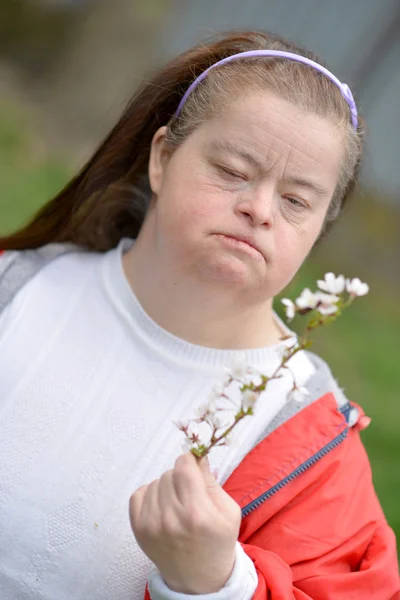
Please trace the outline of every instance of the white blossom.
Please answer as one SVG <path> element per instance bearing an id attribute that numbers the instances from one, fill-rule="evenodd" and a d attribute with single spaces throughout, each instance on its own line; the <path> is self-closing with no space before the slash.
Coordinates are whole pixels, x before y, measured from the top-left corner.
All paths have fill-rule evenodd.
<path id="1" fill-rule="evenodd" d="M 205 418 L 208 413 L 209 409 L 208 403 L 201 403 L 196 409 L 196 413 L 197 417 L 201 418 Z"/>
<path id="2" fill-rule="evenodd" d="M 319 311 L 321 315 L 326 316 L 332 315 L 336 313 L 338 309 L 339 308 L 335 305 L 320 305 L 318 308 L 318 313 Z"/>
<path id="3" fill-rule="evenodd" d="M 296 311 L 296 306 L 290 299 L 284 298 L 280 301 L 285 305 L 285 311 L 287 319 L 291 320 L 294 318 Z"/>
<path id="4" fill-rule="evenodd" d="M 197 412 L 198 417 L 202 418 L 206 418 L 210 415 L 214 414 L 217 409 L 217 403 L 215 398 L 211 398 L 208 402 L 199 405 L 196 412 Z"/>
<path id="5" fill-rule="evenodd" d="M 236 431 L 233 430 L 227 434 L 224 439 L 226 446 L 232 446 L 239 442 L 239 439 Z"/>
<path id="6" fill-rule="evenodd" d="M 335 304 L 339 301 L 339 297 L 333 294 L 329 294 L 322 292 L 317 292 L 316 297 L 318 301 L 318 311 L 323 315 L 331 315 L 337 312 L 338 308 L 339 307 Z"/>
<path id="7" fill-rule="evenodd" d="M 233 379 L 242 380 L 247 375 L 256 375 L 257 371 L 251 367 L 246 363 L 246 356 L 245 352 L 240 352 L 233 357 L 230 364 L 226 369 L 228 373 Z"/>
<path id="8" fill-rule="evenodd" d="M 281 361 L 287 358 L 288 355 L 293 353 L 299 346 L 298 338 L 294 336 L 285 340 L 280 344 L 276 348 L 276 355 Z"/>
<path id="9" fill-rule="evenodd" d="M 242 379 L 246 373 L 247 367 L 245 359 L 245 353 L 238 353 L 231 361 L 230 366 L 229 364 L 228 370 L 232 377 L 236 379 Z"/>
<path id="10" fill-rule="evenodd" d="M 199 425 L 192 420 L 189 423 L 187 437 L 191 438 L 193 436 L 197 437 L 198 436 L 199 436 Z"/>
<path id="11" fill-rule="evenodd" d="M 188 452 L 192 449 L 194 445 L 190 438 L 186 437 L 182 443 L 181 446 L 181 450 L 183 453 L 187 453 Z"/>
<path id="12" fill-rule="evenodd" d="M 325 274 L 324 280 L 318 280 L 317 283 L 318 287 L 325 292 L 332 294 L 340 294 L 344 292 L 345 288 L 345 278 L 343 275 L 335 276 L 335 274 L 330 272 Z"/>
<path id="13" fill-rule="evenodd" d="M 192 421 L 195 423 L 200 423 L 204 421 L 214 428 L 219 429 L 227 426 L 232 422 L 233 418 L 233 410 L 230 411 L 232 414 L 230 419 L 228 419 L 227 411 L 222 408 L 218 408 L 217 404 L 215 400 L 210 401 L 202 404 L 197 408 L 197 413 L 198 417 Z M 197 431 L 193 432 L 197 434 Z"/>
<path id="14" fill-rule="evenodd" d="M 285 341 L 284 343 L 288 351 L 289 350 L 291 352 L 299 348 L 299 341 L 297 337 L 295 336 L 293 336 Z"/>
<path id="15" fill-rule="evenodd" d="M 207 418 L 207 422 L 211 425 L 217 429 L 222 429 L 220 428 L 226 427 L 230 424 L 227 420 L 227 416 L 225 414 L 225 418 L 220 414 L 218 414 L 214 413 Z M 232 418 L 230 420 L 232 423 Z"/>
<path id="16" fill-rule="evenodd" d="M 305 397 L 309 395 L 309 391 L 305 387 L 301 386 L 294 385 L 294 386 L 288 395 L 288 400 L 300 403 L 304 401 Z"/>
<path id="17" fill-rule="evenodd" d="M 186 432 L 185 439 L 181 447 L 183 452 L 186 452 L 193 448 L 197 445 L 203 445 L 205 441 L 201 436 L 199 426 L 195 420 L 190 420 L 189 423 L 188 428 Z"/>
<path id="18" fill-rule="evenodd" d="M 182 421 L 178 420 L 180 421 L 174 421 L 174 423 L 178 429 L 184 432 L 187 431 L 187 430 L 189 426 L 189 422 L 187 421 Z"/>
<path id="19" fill-rule="evenodd" d="M 316 293 L 311 292 L 309 288 L 305 288 L 295 302 L 298 308 L 302 310 L 303 309 L 315 309 L 318 303 L 318 297 Z"/>
<path id="20" fill-rule="evenodd" d="M 369 286 L 358 278 L 352 279 L 346 279 L 346 291 L 352 296 L 362 296 L 366 295 L 369 291 Z"/>
<path id="21" fill-rule="evenodd" d="M 243 410 L 247 411 L 249 408 L 253 408 L 259 396 L 256 391 L 250 390 L 245 390 L 242 395 L 242 406 Z"/>
<path id="22" fill-rule="evenodd" d="M 218 400 L 225 392 L 225 388 L 227 387 L 229 383 L 228 379 L 225 381 L 217 383 L 212 387 L 211 391 L 208 396 L 209 402 L 214 402 Z M 227 371 L 229 371 L 228 368 Z M 229 374 L 230 376 L 230 371 Z"/>
<path id="23" fill-rule="evenodd" d="M 316 296 L 318 301 L 323 303 L 324 304 L 329 304 L 336 303 L 339 299 L 340 298 L 336 295 L 322 292 L 316 292 Z"/>
<path id="24" fill-rule="evenodd" d="M 220 382 L 215 384 L 212 389 L 212 392 L 218 397 L 219 397 L 224 393 L 227 382 L 223 381 L 225 382 Z"/>
<path id="25" fill-rule="evenodd" d="M 220 396 L 214 388 L 212 388 L 208 395 L 208 401 L 211 402 L 216 402 Z"/>

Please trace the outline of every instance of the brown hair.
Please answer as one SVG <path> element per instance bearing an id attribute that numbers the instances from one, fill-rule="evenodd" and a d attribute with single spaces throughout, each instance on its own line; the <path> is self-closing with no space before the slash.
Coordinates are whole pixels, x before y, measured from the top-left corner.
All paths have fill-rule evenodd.
<path id="1" fill-rule="evenodd" d="M 52 242 L 71 242 L 91 250 L 104 251 L 116 246 L 122 237 L 137 237 L 144 220 L 151 195 L 147 173 L 152 137 L 159 127 L 168 125 L 167 139 L 173 147 L 181 144 L 201 122 L 208 118 L 242 89 L 269 89 L 305 108 L 328 118 L 336 124 L 343 137 L 346 153 L 340 180 L 328 211 L 323 232 L 331 226 L 353 190 L 360 165 L 362 146 L 362 129 L 360 124 L 356 133 L 351 124 L 349 107 L 336 86 L 326 77 L 309 66 L 282 58 L 254 59 L 234 62 L 213 70 L 189 97 L 178 118 L 172 118 L 182 96 L 193 80 L 208 67 L 223 58 L 242 51 L 258 49 L 274 49 L 297 53 L 323 64 L 314 54 L 294 46 L 277 37 L 261 32 L 234 32 L 221 35 L 210 42 L 199 45 L 178 56 L 157 73 L 134 95 L 118 122 L 77 176 L 72 179 L 60 193 L 42 208 L 29 224 L 10 236 L 0 238 L 0 249 L 21 249 L 36 248 Z"/>

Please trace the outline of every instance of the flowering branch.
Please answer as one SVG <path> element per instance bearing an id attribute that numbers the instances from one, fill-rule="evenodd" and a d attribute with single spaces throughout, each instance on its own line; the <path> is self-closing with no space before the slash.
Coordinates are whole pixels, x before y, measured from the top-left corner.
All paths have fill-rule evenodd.
<path id="1" fill-rule="evenodd" d="M 198 408 L 197 417 L 185 423 L 176 422 L 177 427 L 185 434 L 183 451 L 191 451 L 198 459 L 207 455 L 213 447 L 230 445 L 234 441 L 233 430 L 242 419 L 253 414 L 256 403 L 270 381 L 282 377 L 284 368 L 292 374 L 293 386 L 288 395 L 288 400 L 301 401 L 308 393 L 306 388 L 298 386 L 288 364 L 291 358 L 300 351 L 309 348 L 312 344 L 310 337 L 313 330 L 336 320 L 357 297 L 366 295 L 370 288 L 358 278 L 347 279 L 342 275 L 336 276 L 332 273 L 327 273 L 323 280 L 317 280 L 318 291 L 313 292 L 307 287 L 294 302 L 287 298 L 281 299 L 285 307 L 286 317 L 289 322 L 297 315 L 310 317 L 303 334 L 297 342 L 285 348 L 279 365 L 271 375 L 265 375 L 246 365 L 242 359 L 235 360 L 231 366 L 226 369 L 227 375 L 222 383 L 214 387 L 207 402 Z M 239 405 L 229 396 L 228 390 L 235 381 L 239 385 L 240 397 Z M 200 433 L 200 427 L 206 427 L 207 433 Z M 284 340 L 290 339 L 288 335 Z"/>

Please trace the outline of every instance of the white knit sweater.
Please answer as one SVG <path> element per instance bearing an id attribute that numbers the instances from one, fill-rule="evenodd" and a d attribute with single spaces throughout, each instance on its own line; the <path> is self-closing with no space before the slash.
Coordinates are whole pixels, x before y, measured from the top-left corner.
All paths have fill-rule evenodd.
<path id="1" fill-rule="evenodd" d="M 220 380 L 222 367 L 230 362 L 237 352 L 200 347 L 173 336 L 153 322 L 139 304 L 124 276 L 120 255 L 132 242 L 125 239 L 118 248 L 105 254 L 73 253 L 55 259 L 24 286 L 0 317 L 0 600 L 142 600 L 146 582 L 149 577 L 152 600 L 193 598 L 168 590 L 158 572 L 137 546 L 129 524 L 128 507 L 129 497 L 138 487 L 159 477 L 172 466 L 180 453 L 183 436 L 172 422 L 194 416 L 196 407 L 205 401 L 213 384 Z M 266 425 L 282 406 L 292 381 L 290 376 L 273 382 L 259 403 L 257 418 L 241 421 L 241 444 L 215 450 L 211 457 L 211 468 L 218 468 L 220 483 L 224 482 L 251 448 Z M 198 600 L 250 600 L 258 583 L 254 567 L 238 543 L 235 569 L 225 588 L 216 594 L 192 597 Z M 245 351 L 248 363 L 265 371 L 273 370 L 279 359 L 280 346 Z M 291 369 L 300 384 L 304 384 L 314 369 L 308 358 L 301 352 L 291 360 Z"/>

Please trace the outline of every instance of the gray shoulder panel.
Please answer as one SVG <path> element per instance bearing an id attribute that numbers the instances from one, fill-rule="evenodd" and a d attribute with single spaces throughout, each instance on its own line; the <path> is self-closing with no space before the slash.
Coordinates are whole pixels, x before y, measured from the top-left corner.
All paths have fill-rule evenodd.
<path id="1" fill-rule="evenodd" d="M 314 353 L 306 351 L 307 356 L 313 364 L 316 370 L 312 377 L 309 380 L 306 385 L 309 395 L 304 397 L 303 402 L 298 402 L 293 400 L 289 400 L 278 413 L 255 442 L 255 445 L 303 409 L 317 400 L 327 393 L 331 392 L 335 397 L 339 410 L 348 405 L 348 400 L 334 378 L 330 369 L 326 362 Z"/>
<path id="2" fill-rule="evenodd" d="M 65 253 L 74 251 L 78 248 L 72 244 L 50 244 L 34 250 L 12 251 L 7 251 L 0 256 L 0 314 L 5 307 L 13 298 L 17 293 L 34 275 L 51 261 Z"/>
<path id="3" fill-rule="evenodd" d="M 340 408 L 348 404 L 349 400 L 345 395 L 343 390 L 339 385 L 332 373 L 331 370 L 326 362 L 316 354 L 306 351 L 307 355 L 316 368 L 316 372 L 310 379 L 307 385 L 307 388 L 310 393 L 310 397 L 316 400 L 328 392 L 332 392 Z"/>

